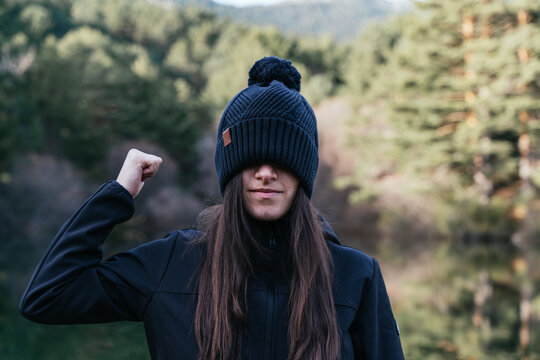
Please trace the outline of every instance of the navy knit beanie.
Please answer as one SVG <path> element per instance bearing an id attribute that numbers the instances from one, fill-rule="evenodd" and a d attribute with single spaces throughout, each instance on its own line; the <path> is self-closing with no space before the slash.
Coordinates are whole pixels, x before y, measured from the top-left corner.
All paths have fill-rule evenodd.
<path id="1" fill-rule="evenodd" d="M 264 163 L 273 163 L 283 166 L 297 176 L 307 195 L 311 198 L 318 165 L 318 139 L 316 119 L 311 106 L 299 92 L 301 76 L 289 60 L 272 57 L 266 57 L 257 61 L 249 72 L 248 87 L 237 94 L 229 103 L 224 111 L 219 124 L 215 155 L 215 164 L 222 194 L 231 178 L 248 166 Z"/>

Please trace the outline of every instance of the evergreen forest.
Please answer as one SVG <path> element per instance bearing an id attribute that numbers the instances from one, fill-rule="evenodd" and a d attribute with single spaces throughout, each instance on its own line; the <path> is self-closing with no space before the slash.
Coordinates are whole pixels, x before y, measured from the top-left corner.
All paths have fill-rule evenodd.
<path id="1" fill-rule="evenodd" d="M 270 55 L 291 59 L 302 75 L 302 93 L 313 106 L 318 120 L 320 143 L 320 166 L 313 200 L 344 243 L 379 259 L 399 327 L 406 359 L 414 360 L 540 360 L 540 2 L 536 0 L 416 0 L 407 11 L 383 16 L 344 40 L 329 36 L 299 35 L 269 26 L 246 25 L 207 8 L 172 1 L 144 0 L 0 0 L 0 359 L 149 359 L 142 323 L 63 326 L 33 324 L 18 313 L 17 304 L 34 269 L 58 229 L 100 184 L 115 178 L 127 152 L 132 146 L 165 159 L 159 173 L 137 198 L 135 217 L 115 229 L 104 246 L 107 256 L 163 236 L 172 229 L 191 227 L 199 211 L 220 200 L 213 161 L 217 121 L 230 98 L 247 85 L 247 72 L 256 59 Z"/>

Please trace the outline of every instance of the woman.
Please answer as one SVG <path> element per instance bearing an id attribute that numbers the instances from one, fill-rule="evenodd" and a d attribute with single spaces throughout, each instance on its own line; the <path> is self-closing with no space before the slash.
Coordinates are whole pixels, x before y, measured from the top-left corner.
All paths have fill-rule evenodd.
<path id="1" fill-rule="evenodd" d="M 123 320 L 144 321 L 149 349 L 153 359 L 403 359 L 398 331 L 377 261 L 356 250 L 342 246 L 326 222 L 315 212 L 310 202 L 318 164 L 318 142 L 316 120 L 310 105 L 300 94 L 300 75 L 288 60 L 268 56 L 256 62 L 250 71 L 248 86 L 233 98 L 222 114 L 214 158 L 224 203 L 201 213 L 199 230 L 173 231 L 163 239 L 150 242 L 102 262 L 101 245 L 115 225 L 129 219 L 134 211 L 133 201 L 146 181 L 155 174 L 161 162 L 161 158 L 135 150 L 129 152 L 116 181 L 104 184 L 62 227 L 38 266 L 21 300 L 20 311 L 25 317 L 37 322 L 62 324 L 107 322 Z"/>

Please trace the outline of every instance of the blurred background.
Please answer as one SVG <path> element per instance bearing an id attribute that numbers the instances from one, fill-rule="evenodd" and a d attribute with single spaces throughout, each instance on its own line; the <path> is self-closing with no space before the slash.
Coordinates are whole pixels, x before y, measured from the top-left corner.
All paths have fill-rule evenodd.
<path id="1" fill-rule="evenodd" d="M 36 325 L 19 316 L 16 305 L 33 270 L 59 227 L 100 184 L 115 177 L 129 148 L 135 147 L 164 157 L 162 169 L 138 197 L 135 217 L 115 230 L 104 248 L 108 255 L 160 237 L 172 229 L 190 227 L 199 211 L 219 199 L 213 160 L 216 122 L 229 99 L 247 84 L 247 72 L 254 61 L 269 54 L 291 59 L 303 75 L 302 93 L 314 107 L 319 122 L 321 163 L 313 201 L 334 227 L 343 242 L 380 259 L 407 359 L 540 359 L 540 2 L 536 0 L 429 0 L 414 2 L 394 0 L 299 0 L 258 6 L 201 0 L 0 0 L 0 359 L 148 359 L 142 323 L 122 323 L 102 325 L 54 326 Z"/>

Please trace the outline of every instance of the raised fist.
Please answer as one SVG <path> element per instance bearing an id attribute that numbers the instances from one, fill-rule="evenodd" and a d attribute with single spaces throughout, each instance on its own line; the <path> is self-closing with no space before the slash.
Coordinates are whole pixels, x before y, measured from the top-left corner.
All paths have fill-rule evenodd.
<path id="1" fill-rule="evenodd" d="M 161 158 L 157 156 L 145 153 L 136 149 L 131 149 L 128 153 L 116 181 L 122 185 L 134 197 L 136 197 L 142 188 L 145 181 L 155 175 L 162 162 Z"/>

